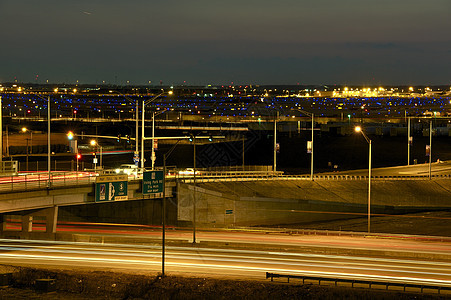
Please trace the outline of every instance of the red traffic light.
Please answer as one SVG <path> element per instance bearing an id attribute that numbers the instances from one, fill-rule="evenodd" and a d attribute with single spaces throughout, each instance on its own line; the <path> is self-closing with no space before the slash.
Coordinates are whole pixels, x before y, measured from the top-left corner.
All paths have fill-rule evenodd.
<path id="1" fill-rule="evenodd" d="M 77 156 L 77 160 L 81 159 L 82 155 L 81 154 L 77 154 L 76 158 Z"/>

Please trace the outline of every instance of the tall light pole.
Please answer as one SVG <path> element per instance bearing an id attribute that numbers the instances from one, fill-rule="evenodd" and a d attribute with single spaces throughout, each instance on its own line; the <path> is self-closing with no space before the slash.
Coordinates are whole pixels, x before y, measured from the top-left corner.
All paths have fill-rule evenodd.
<path id="1" fill-rule="evenodd" d="M 432 170 L 431 166 L 432 162 L 432 120 L 430 121 L 429 138 L 429 177 L 430 181 L 432 177 Z"/>
<path id="2" fill-rule="evenodd" d="M 91 140 L 90 142 L 91 146 L 95 147 L 95 151 L 96 150 L 97 150 L 96 148 L 99 147 L 100 149 L 100 157 L 99 166 L 102 170 L 102 163 L 103 151 L 103 147 L 95 140 Z M 96 163 L 95 164 L 96 166 Z"/>
<path id="3" fill-rule="evenodd" d="M 194 135 L 193 142 L 193 187 L 194 185 L 193 194 L 193 244 L 197 243 L 196 242 L 196 138 Z"/>
<path id="4" fill-rule="evenodd" d="M 50 96 L 49 94 L 47 99 L 46 99 L 42 96 L 36 94 L 36 96 L 42 99 L 43 100 L 47 100 L 47 128 L 48 126 L 47 133 L 47 165 L 48 177 L 47 188 L 51 188 L 51 126 L 50 128 L 51 120 L 51 107 Z M 57 92 L 57 89 L 55 89 L 55 92 Z"/>
<path id="5" fill-rule="evenodd" d="M 95 155 L 93 159 L 94 163 L 94 170 L 96 173 L 97 167 L 97 159 L 96 155 L 97 151 L 96 146 L 98 146 L 98 142 L 95 140 L 91 140 L 90 143 L 91 146 L 94 147 Z M 102 148 L 100 145 L 100 166 L 101 168 L 102 160 Z"/>
<path id="6" fill-rule="evenodd" d="M 412 142 L 411 131 L 410 133 L 411 128 L 409 127 L 411 127 L 410 123 L 411 119 L 412 118 L 408 117 L 407 122 L 408 122 L 407 125 L 408 128 L 407 129 L 408 144 L 407 151 L 408 149 L 407 162 L 408 164 L 406 165 L 410 165 L 410 150 Z"/>
<path id="7" fill-rule="evenodd" d="M 177 145 L 180 141 L 181 140 L 177 140 L 177 141 L 168 152 L 163 155 L 163 193 L 162 214 L 162 276 L 165 276 L 165 237 L 166 217 L 166 191 L 165 193 L 166 187 L 166 161 Z"/>
<path id="8" fill-rule="evenodd" d="M 277 111 L 275 120 L 274 121 L 274 133 L 273 150 L 273 169 L 274 173 L 276 172 L 277 162 L 277 121 L 279 117 L 279 112 Z"/>
<path id="9" fill-rule="evenodd" d="M 47 139 L 48 137 L 47 144 L 48 144 L 47 151 L 47 162 L 48 174 L 48 178 L 47 187 L 50 188 L 51 186 L 51 130 L 50 126 L 51 122 L 51 117 L 50 94 L 48 97 L 47 122 L 48 130 Z"/>
<path id="10" fill-rule="evenodd" d="M 371 233 L 370 228 L 371 208 L 371 159 L 372 142 L 369 138 L 364 132 L 360 126 L 356 126 L 354 131 L 362 133 L 363 136 L 368 143 L 369 145 L 369 159 L 368 174 L 369 172 L 368 179 L 368 233 Z"/>
<path id="11" fill-rule="evenodd" d="M 145 137 L 144 133 L 145 129 L 145 106 L 149 104 L 154 101 L 161 96 L 167 92 L 165 92 L 163 91 L 152 98 L 148 100 L 144 101 L 144 99 L 142 105 L 142 109 L 141 128 L 142 126 L 141 135 L 141 158 L 140 156 L 141 164 L 141 169 L 145 170 L 144 169 L 144 145 Z M 168 94 L 172 94 L 172 91 L 169 91 Z M 152 145 L 154 139 L 152 137 Z"/>
<path id="12" fill-rule="evenodd" d="M 0 163 L 3 164 L 3 136 L 2 119 L 2 98 L 0 95 L 0 150 L 1 148 L 0 157 Z M 3 166 L 1 166 L 2 170 L 3 172 Z"/>
<path id="13" fill-rule="evenodd" d="M 156 159 L 155 150 L 155 118 L 156 116 L 165 112 L 166 112 L 166 110 L 162 110 L 164 111 L 160 111 L 157 115 L 153 110 L 152 115 L 152 138 L 151 163 L 152 163 L 151 165 L 152 171 L 154 168 Z"/>
<path id="14" fill-rule="evenodd" d="M 310 176 L 312 181 L 314 180 L 313 176 L 314 172 L 314 113 L 307 112 L 303 110 L 299 109 L 294 109 L 306 115 L 311 117 L 311 145 L 310 149 L 311 157 L 311 169 Z"/>

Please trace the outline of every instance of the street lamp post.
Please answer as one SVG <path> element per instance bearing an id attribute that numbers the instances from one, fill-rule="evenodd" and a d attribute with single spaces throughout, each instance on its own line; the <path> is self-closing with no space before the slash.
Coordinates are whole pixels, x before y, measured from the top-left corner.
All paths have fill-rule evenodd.
<path id="1" fill-rule="evenodd" d="M 409 127 L 411 127 L 410 123 L 411 119 L 412 118 L 408 117 L 407 122 L 407 126 L 408 146 L 407 151 L 408 149 L 407 162 L 408 164 L 406 165 L 410 165 L 410 150 L 412 142 L 411 131 L 410 133 L 411 128 Z"/>
<path id="2" fill-rule="evenodd" d="M 310 176 L 312 181 L 314 180 L 313 176 L 314 172 L 314 113 L 310 113 L 300 109 L 294 109 L 306 115 L 311 117 L 311 150 L 310 148 L 311 154 L 311 165 Z"/>
<path id="3" fill-rule="evenodd" d="M 26 138 L 26 170 L 29 171 L 29 154 L 33 153 L 31 152 L 29 148 L 31 143 L 31 149 L 33 145 L 32 140 L 32 131 L 27 129 L 26 127 L 22 127 L 21 130 L 23 133 L 27 133 L 25 132 L 30 131 L 30 138 Z M 30 140 L 30 144 L 29 142 Z"/>
<path id="4" fill-rule="evenodd" d="M 197 243 L 196 242 L 196 138 L 194 135 L 193 142 L 193 244 Z"/>
<path id="5" fill-rule="evenodd" d="M 50 188 L 51 186 L 51 126 L 50 128 L 51 120 L 51 109 L 50 94 L 47 99 L 47 128 L 48 126 L 47 133 L 47 166 L 48 178 L 47 187 Z M 35 95 L 38 97 L 42 99 L 42 100 L 46 100 L 45 98 L 39 95 Z"/>
<path id="6" fill-rule="evenodd" d="M 432 120 L 430 121 L 429 136 L 429 180 L 431 180 L 432 176 L 432 170 L 431 166 L 432 162 Z"/>
<path id="7" fill-rule="evenodd" d="M 50 98 L 50 94 L 48 97 L 47 122 L 48 130 L 47 139 L 48 137 L 47 144 L 47 153 L 48 151 L 47 159 L 48 165 L 47 163 L 48 173 L 48 180 L 47 187 L 50 188 L 51 186 L 51 126 L 50 128 L 51 122 L 51 108 L 50 103 L 51 105 Z"/>
<path id="8" fill-rule="evenodd" d="M 276 172 L 277 162 L 277 121 L 279 117 L 279 112 L 277 111 L 275 120 L 274 121 L 274 133 L 273 150 L 273 169 L 274 173 Z"/>
<path id="9" fill-rule="evenodd" d="M 165 112 L 166 112 L 166 110 L 162 110 L 164 111 L 160 111 L 157 115 L 155 112 L 152 112 L 152 135 L 151 160 L 151 165 L 152 171 L 154 168 L 156 159 L 155 150 L 155 118 L 156 116 Z"/>
<path id="10" fill-rule="evenodd" d="M 177 141 L 168 152 L 163 155 L 163 193 L 162 214 L 162 276 L 165 276 L 165 237 L 166 217 L 166 191 L 165 193 L 166 187 L 166 159 L 168 158 L 175 148 L 180 141 L 181 140 L 177 140 Z"/>
<path id="11" fill-rule="evenodd" d="M 100 147 L 100 162 L 99 167 L 102 168 L 102 157 L 103 147 L 95 140 L 91 140 L 90 142 L 91 146 L 95 147 L 95 151 L 97 147 L 96 146 Z M 96 173 L 97 159 L 96 154 L 95 156 L 94 159 L 94 170 Z M 94 152 L 96 153 L 98 151 Z"/>
<path id="12" fill-rule="evenodd" d="M 360 126 L 358 126 L 354 128 L 356 132 L 360 132 L 368 143 L 369 145 L 369 154 L 368 179 L 368 233 L 370 233 L 370 227 L 371 209 L 371 163 L 372 157 L 371 159 L 372 152 L 371 154 L 372 148 L 372 142 L 369 138 L 364 132 Z"/>
<path id="13" fill-rule="evenodd" d="M 0 163 L 3 164 L 3 131 L 2 114 L 2 98 L 0 95 L 0 152 Z M 3 171 L 3 166 L 1 166 L 1 167 Z"/>
<path id="14" fill-rule="evenodd" d="M 144 170 L 144 149 L 145 133 L 144 135 L 145 127 L 145 106 L 154 101 L 165 93 L 167 93 L 163 91 L 152 98 L 148 100 L 144 101 L 144 99 L 142 105 L 142 109 L 141 128 L 142 126 L 141 135 L 141 169 Z M 152 136 L 152 148 L 154 139 Z M 172 91 L 169 91 L 168 94 L 172 94 Z"/>

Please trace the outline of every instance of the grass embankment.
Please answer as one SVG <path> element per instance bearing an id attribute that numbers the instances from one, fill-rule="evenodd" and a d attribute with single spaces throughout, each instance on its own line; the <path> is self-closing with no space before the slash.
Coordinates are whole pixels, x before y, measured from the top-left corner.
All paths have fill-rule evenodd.
<path id="1" fill-rule="evenodd" d="M 289 284 L 282 282 L 235 280 L 227 280 L 207 278 L 195 278 L 168 276 L 163 278 L 155 275 L 141 275 L 119 272 L 75 271 L 17 267 L 7 270 L 13 273 L 12 280 L 10 287 L 0 289 L 0 299 L 24 299 L 29 298 L 40 299 L 174 299 L 309 299 L 443 299 L 444 295 L 422 294 L 412 292 L 373 290 L 358 288 L 323 286 L 308 284 L 303 285 L 295 281 Z M 36 279 L 49 278 L 55 279 L 55 286 L 56 292 L 46 293 L 33 292 Z"/>

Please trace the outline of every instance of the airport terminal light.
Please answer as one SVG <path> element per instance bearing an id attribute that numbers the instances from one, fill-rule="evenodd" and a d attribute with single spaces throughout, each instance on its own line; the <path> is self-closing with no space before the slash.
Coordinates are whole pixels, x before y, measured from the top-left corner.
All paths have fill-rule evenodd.
<path id="1" fill-rule="evenodd" d="M 356 126 L 355 129 L 356 132 L 360 132 L 368 143 L 369 145 L 369 161 L 368 174 L 369 172 L 368 179 L 368 233 L 371 233 L 370 228 L 371 208 L 371 150 L 372 142 L 370 138 L 365 134 L 363 130 L 360 126 Z"/>

